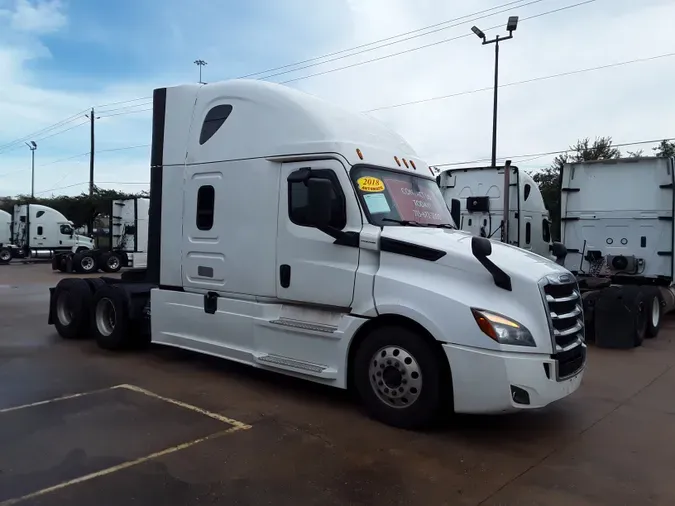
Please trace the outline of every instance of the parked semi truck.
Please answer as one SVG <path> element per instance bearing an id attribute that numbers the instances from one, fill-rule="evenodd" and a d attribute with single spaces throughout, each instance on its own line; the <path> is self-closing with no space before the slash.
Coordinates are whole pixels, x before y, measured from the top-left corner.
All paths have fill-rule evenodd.
<path id="1" fill-rule="evenodd" d="M 12 223 L 11 214 L 3 210 L 0 210 L 0 264 L 6 264 L 10 262 L 12 258 L 11 233 Z"/>
<path id="2" fill-rule="evenodd" d="M 431 422 L 446 406 L 460 413 L 499 413 L 543 407 L 573 393 L 581 384 L 586 362 L 583 318 L 578 308 L 578 285 L 569 271 L 553 261 L 520 249 L 455 229 L 432 171 L 400 136 L 363 115 L 348 112 L 309 95 L 277 84 L 251 80 L 235 80 L 205 85 L 184 85 L 154 90 L 147 269 L 126 271 L 121 278 L 65 279 L 50 289 L 49 321 L 64 338 L 92 336 L 103 349 L 129 348 L 149 338 L 152 342 L 192 350 L 343 389 L 353 387 L 372 417 L 399 427 L 421 427 Z"/>
<path id="3" fill-rule="evenodd" d="M 147 265 L 148 224 L 149 198 L 134 197 L 129 199 L 111 199 L 106 213 L 109 217 L 110 224 L 104 246 L 87 250 L 62 252 L 54 256 L 52 263 L 52 269 L 64 272 L 93 273 L 100 269 L 105 272 L 112 273 L 118 272 L 122 267 L 143 268 Z"/>
<path id="4" fill-rule="evenodd" d="M 563 165 L 561 181 L 561 238 L 567 248 L 564 265 L 577 276 L 583 296 L 587 329 L 599 346 L 627 348 L 640 345 L 645 337 L 655 337 L 659 332 L 662 315 L 675 306 L 674 271 L 674 236 L 675 196 L 673 187 L 675 166 L 672 158 L 645 157 L 573 163 Z"/>
<path id="5" fill-rule="evenodd" d="M 32 260 L 41 259 L 50 259 L 60 252 L 89 250 L 93 248 L 93 240 L 88 237 L 75 233 L 73 223 L 57 210 L 43 205 L 35 204 L 14 205 L 10 229 L 11 243 L 9 249 L 12 257 Z"/>
<path id="6" fill-rule="evenodd" d="M 554 258 L 550 218 L 537 184 L 530 175 L 509 163 L 509 181 L 505 180 L 505 166 L 495 167 L 471 167 L 445 170 L 438 175 L 437 182 L 459 228 L 482 237 L 493 238 L 549 258 Z M 503 218 L 506 204 L 509 216 L 506 231 Z"/>

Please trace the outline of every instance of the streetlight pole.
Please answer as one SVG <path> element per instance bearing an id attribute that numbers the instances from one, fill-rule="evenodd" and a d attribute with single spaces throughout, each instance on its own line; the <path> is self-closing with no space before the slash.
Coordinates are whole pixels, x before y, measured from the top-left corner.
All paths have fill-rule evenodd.
<path id="1" fill-rule="evenodd" d="M 208 64 L 207 63 L 207 62 L 203 60 L 199 59 L 192 62 L 195 64 L 199 67 L 199 84 L 207 84 L 203 82 L 202 81 L 202 67 Z"/>
<path id="2" fill-rule="evenodd" d="M 34 200 L 34 185 L 35 155 L 35 150 L 37 149 L 37 145 L 35 141 L 30 141 L 30 143 L 26 142 L 25 143 L 31 151 L 31 200 Z"/>
<path id="3" fill-rule="evenodd" d="M 492 148 L 491 163 L 491 167 L 496 167 L 497 130 L 498 96 L 499 44 L 500 42 L 513 38 L 513 32 L 516 30 L 518 22 L 518 16 L 512 16 L 508 18 L 507 26 L 508 36 L 497 36 L 491 40 L 487 40 L 485 33 L 481 31 L 478 27 L 474 26 L 470 29 L 482 40 L 482 44 L 485 45 L 495 43 L 495 58 L 494 81 L 493 114 Z"/>

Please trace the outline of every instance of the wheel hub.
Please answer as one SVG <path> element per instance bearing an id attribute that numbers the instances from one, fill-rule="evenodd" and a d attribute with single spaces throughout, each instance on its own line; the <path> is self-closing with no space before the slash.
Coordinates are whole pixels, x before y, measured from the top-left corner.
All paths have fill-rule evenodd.
<path id="1" fill-rule="evenodd" d="M 86 257 L 81 260 L 81 265 L 84 270 L 91 270 L 93 267 L 93 259 L 89 257 Z"/>
<path id="2" fill-rule="evenodd" d="M 116 312 L 113 304 L 111 300 L 106 298 L 101 298 L 96 306 L 95 319 L 97 328 L 100 333 L 105 336 L 110 336 L 114 330 L 116 325 Z"/>
<path id="3" fill-rule="evenodd" d="M 4 250 L 0 252 L 0 260 L 5 261 L 9 260 L 11 256 L 11 254 L 7 251 Z"/>
<path id="4" fill-rule="evenodd" d="M 422 376 L 418 361 L 406 350 L 397 346 L 386 346 L 376 352 L 371 359 L 369 369 L 369 378 L 371 387 L 381 401 L 391 407 L 400 408 L 408 407 L 418 399 L 422 389 Z"/>
<path id="5" fill-rule="evenodd" d="M 56 307 L 57 317 L 60 323 L 64 326 L 68 326 L 72 321 L 73 317 L 72 310 L 70 302 L 70 298 L 67 293 L 63 293 L 58 297 Z"/>
<path id="6" fill-rule="evenodd" d="M 658 298 L 659 297 L 654 297 L 652 301 L 652 312 L 651 316 L 652 320 L 652 326 L 656 328 L 659 324 L 660 316 L 660 302 Z"/>

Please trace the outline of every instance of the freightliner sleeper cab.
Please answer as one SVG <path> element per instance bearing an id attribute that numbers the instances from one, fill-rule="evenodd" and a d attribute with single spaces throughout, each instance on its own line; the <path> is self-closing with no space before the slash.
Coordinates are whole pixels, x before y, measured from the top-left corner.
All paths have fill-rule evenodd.
<path id="1" fill-rule="evenodd" d="M 107 350 L 128 347 L 147 334 L 152 342 L 196 351 L 344 389 L 353 387 L 371 416 L 398 427 L 421 427 L 433 421 L 446 405 L 460 413 L 501 413 L 545 406 L 574 392 L 581 383 L 586 360 L 583 319 L 577 284 L 569 271 L 554 262 L 521 249 L 457 230 L 429 167 L 402 138 L 379 123 L 284 86 L 260 81 L 236 80 L 204 85 L 184 85 L 154 90 L 148 261 L 147 270 L 123 275 L 121 279 L 69 279 L 51 289 L 50 320 L 64 337 L 91 335 Z"/>

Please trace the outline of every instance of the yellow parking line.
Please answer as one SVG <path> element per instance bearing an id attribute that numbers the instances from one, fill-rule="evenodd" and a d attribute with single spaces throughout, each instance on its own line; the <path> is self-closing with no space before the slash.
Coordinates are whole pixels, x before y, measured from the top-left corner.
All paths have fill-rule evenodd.
<path id="1" fill-rule="evenodd" d="M 147 396 L 155 398 L 201 414 L 231 425 L 240 429 L 249 429 L 251 426 L 237 420 L 223 416 L 189 404 L 170 398 L 162 396 L 136 386 L 128 384 L 123 384 L 112 387 L 116 389 L 119 388 L 129 390 L 143 394 Z"/>
<path id="2" fill-rule="evenodd" d="M 59 397 L 51 399 L 45 400 L 8 408 L 0 409 L 0 414 L 6 413 L 23 409 L 52 403 L 56 402 L 80 397 L 92 394 L 108 391 L 117 387 L 108 387 L 101 389 L 79 393 L 66 395 Z"/>
<path id="3" fill-rule="evenodd" d="M 12 506 L 29 499 L 33 499 L 55 491 L 100 477 L 108 475 L 127 468 L 141 464 L 150 460 L 170 454 L 190 447 L 202 442 L 215 439 L 240 430 L 245 430 L 251 427 L 245 424 L 231 427 L 223 431 L 188 442 L 168 448 L 144 457 L 122 463 L 118 465 L 95 472 L 36 491 L 17 498 L 10 499 L 0 502 L 0 506 Z M 121 386 L 118 388 L 127 388 L 127 386 Z"/>

